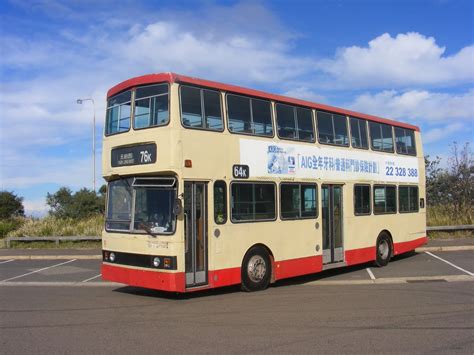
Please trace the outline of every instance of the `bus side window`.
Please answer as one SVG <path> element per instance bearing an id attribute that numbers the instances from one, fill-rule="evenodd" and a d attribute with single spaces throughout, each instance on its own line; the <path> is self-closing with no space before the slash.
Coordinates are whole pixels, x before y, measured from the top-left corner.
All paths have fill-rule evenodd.
<path id="1" fill-rule="evenodd" d="M 374 122 L 370 122 L 369 125 L 371 144 L 372 149 L 378 151 L 389 152 L 393 152 L 393 141 L 392 126 L 385 124 Z"/>
<path id="2" fill-rule="evenodd" d="M 396 213 L 397 210 L 396 187 L 391 185 L 375 185 L 373 190 L 374 190 L 373 196 L 374 202 L 374 214 L 381 214 Z"/>
<path id="3" fill-rule="evenodd" d="M 353 148 L 364 149 L 368 149 L 367 130 L 367 121 L 365 120 L 355 118 L 351 117 L 350 122 L 351 133 L 352 145 Z"/>
<path id="4" fill-rule="evenodd" d="M 396 127 L 395 128 L 395 140 L 397 153 L 401 154 L 412 155 L 416 155 L 416 149 L 414 135 L 414 131 L 412 130 Z"/>
<path id="5" fill-rule="evenodd" d="M 261 136 L 273 136 L 273 129 L 271 113 L 271 104 L 269 100 L 256 99 L 232 94 L 226 94 L 227 101 L 228 123 L 229 131 L 236 133 L 251 134 Z"/>
<path id="6" fill-rule="evenodd" d="M 203 89 L 187 86 L 181 86 L 180 90 L 181 108 L 181 118 L 183 126 L 191 128 L 196 128 L 209 130 L 222 131 L 223 129 L 223 123 L 220 96 L 219 92 L 211 90 Z"/>
<path id="7" fill-rule="evenodd" d="M 225 224 L 227 220 L 227 197 L 226 182 L 222 180 L 219 180 L 214 183 L 214 219 L 216 224 Z"/>
<path id="8" fill-rule="evenodd" d="M 349 139 L 348 134 L 346 117 L 342 115 L 336 114 L 326 113 L 328 112 L 317 111 L 318 136 L 319 142 L 323 144 L 327 144 L 345 146 L 349 146 Z"/>
<path id="9" fill-rule="evenodd" d="M 280 201 L 281 219 L 284 220 L 309 218 L 313 218 L 317 217 L 317 184 L 286 183 L 282 183 L 280 186 Z"/>
<path id="10" fill-rule="evenodd" d="M 418 212 L 418 187 L 414 186 L 399 186 L 398 193 L 399 191 L 399 212 L 403 213 L 412 212 Z"/>
<path id="11" fill-rule="evenodd" d="M 354 185 L 354 215 L 371 215 L 370 189 L 370 185 Z"/>

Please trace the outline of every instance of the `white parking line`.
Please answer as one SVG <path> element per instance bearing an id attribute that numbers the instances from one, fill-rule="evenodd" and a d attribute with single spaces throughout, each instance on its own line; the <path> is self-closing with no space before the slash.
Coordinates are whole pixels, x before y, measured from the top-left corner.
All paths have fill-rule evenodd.
<path id="1" fill-rule="evenodd" d="M 80 282 L 84 283 L 97 278 L 103 275 L 100 274 L 98 275 L 97 275 L 82 281 Z"/>
<path id="2" fill-rule="evenodd" d="M 373 273 L 370 268 L 366 268 L 367 271 L 371 279 L 372 280 L 376 280 L 376 279 Z"/>
<path id="3" fill-rule="evenodd" d="M 72 262 L 76 260 L 77 259 L 73 259 L 62 263 L 57 264 L 47 267 L 36 270 L 33 271 L 28 273 L 13 277 L 0 281 L 0 282 L 4 282 L 20 278 L 26 276 L 43 271 L 49 269 L 59 266 L 67 264 Z"/>
<path id="4" fill-rule="evenodd" d="M 16 259 L 9 259 L 11 260 L 1 261 L 0 264 L 3 264 L 14 261 Z"/>
<path id="5" fill-rule="evenodd" d="M 449 265 L 459 270 L 468 274 L 469 275 L 474 276 L 474 273 L 473 273 L 462 268 L 442 258 L 427 251 L 425 253 L 448 264 Z"/>

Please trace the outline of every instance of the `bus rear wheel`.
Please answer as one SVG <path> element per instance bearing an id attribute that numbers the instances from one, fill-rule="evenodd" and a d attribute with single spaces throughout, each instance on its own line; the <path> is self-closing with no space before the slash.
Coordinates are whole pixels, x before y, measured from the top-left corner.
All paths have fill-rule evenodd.
<path id="1" fill-rule="evenodd" d="M 265 248 L 259 246 L 255 246 L 250 249 L 245 256 L 242 265 L 241 273 L 242 285 L 242 290 L 249 292 L 263 290 L 267 288 L 270 282 L 271 276 L 271 263 L 269 255 Z"/>
<path id="2" fill-rule="evenodd" d="M 391 240 L 389 236 L 386 232 L 382 232 L 377 239 L 376 248 L 376 258 L 375 263 L 378 267 L 382 267 L 387 265 L 388 264 L 392 254 L 392 245 Z"/>

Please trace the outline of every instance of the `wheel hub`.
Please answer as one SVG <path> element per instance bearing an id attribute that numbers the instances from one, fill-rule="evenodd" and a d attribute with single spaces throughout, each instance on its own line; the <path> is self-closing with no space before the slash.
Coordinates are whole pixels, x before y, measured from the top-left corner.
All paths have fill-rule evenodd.
<path id="1" fill-rule="evenodd" d="M 389 249 L 388 241 L 384 240 L 380 242 L 378 248 L 378 252 L 379 256 L 383 259 L 385 259 L 388 257 Z"/>
<path id="2" fill-rule="evenodd" d="M 254 282 L 258 282 L 262 281 L 266 274 L 266 270 L 267 270 L 265 261 L 262 257 L 258 255 L 253 255 L 250 259 L 248 263 L 247 272 L 249 279 Z"/>

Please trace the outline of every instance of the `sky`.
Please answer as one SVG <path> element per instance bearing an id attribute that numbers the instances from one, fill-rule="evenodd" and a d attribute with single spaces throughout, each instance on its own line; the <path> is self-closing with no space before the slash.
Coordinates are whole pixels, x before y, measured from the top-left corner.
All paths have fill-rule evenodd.
<path id="1" fill-rule="evenodd" d="M 97 155 L 96 172 L 97 185 L 101 186 L 101 142 L 105 112 L 105 96 L 109 87 L 134 76 L 168 71 L 290 96 L 411 123 L 421 127 L 425 154 L 447 158 L 453 142 L 474 142 L 474 2 L 461 0 L 365 0 L 221 1 L 140 1 L 84 0 L 80 1 L 38 0 L 2 0 L 0 4 L 0 188 L 23 197 L 26 214 L 37 216 L 46 214 L 45 196 L 66 185 L 75 191 L 83 187 L 92 188 L 92 120 L 94 109 L 91 100 L 78 105 L 77 98 L 93 98 L 95 103 Z"/>

